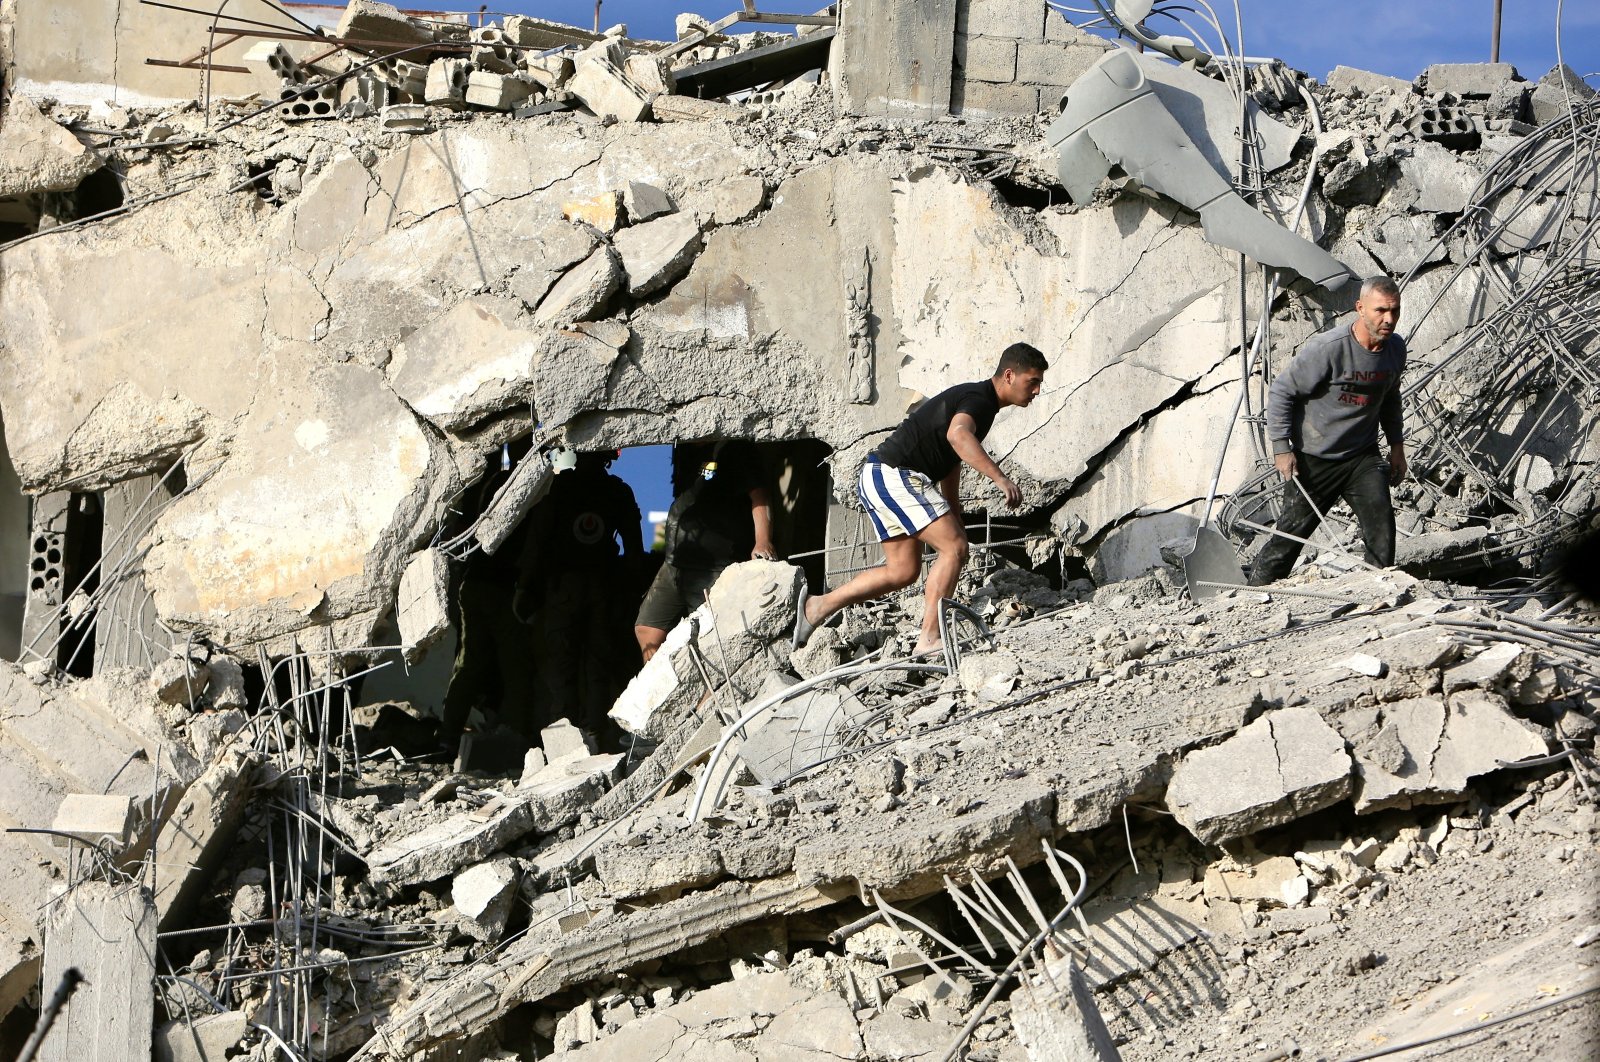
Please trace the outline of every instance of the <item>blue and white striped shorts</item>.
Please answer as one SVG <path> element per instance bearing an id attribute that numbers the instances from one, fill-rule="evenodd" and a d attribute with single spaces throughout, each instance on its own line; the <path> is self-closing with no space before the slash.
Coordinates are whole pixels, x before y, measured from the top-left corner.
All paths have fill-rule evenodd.
<path id="1" fill-rule="evenodd" d="M 948 503 L 932 481 L 925 474 L 884 464 L 874 455 L 869 455 L 862 468 L 858 486 L 858 496 L 873 524 L 880 541 L 915 534 L 950 511 Z"/>

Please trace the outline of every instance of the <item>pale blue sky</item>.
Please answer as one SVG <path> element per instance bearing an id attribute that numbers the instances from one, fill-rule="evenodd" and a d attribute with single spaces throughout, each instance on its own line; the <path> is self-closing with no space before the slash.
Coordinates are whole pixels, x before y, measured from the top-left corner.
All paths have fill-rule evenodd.
<path id="1" fill-rule="evenodd" d="M 1336 64 L 1353 66 L 1410 79 L 1432 62 L 1481 62 L 1489 59 L 1492 0 L 1243 0 L 1246 53 L 1275 55 L 1323 80 Z M 1555 63 L 1555 0 L 1504 0 L 1502 60 L 1516 65 L 1523 76 L 1536 80 Z M 741 7 L 739 0 L 691 0 L 678 4 L 656 0 L 602 0 L 601 24 L 627 23 L 633 37 L 672 39 L 676 13 L 688 10 L 715 19 Z M 1593 0 L 1565 0 L 1563 46 L 1568 63 L 1583 74 L 1600 71 L 1600 4 Z M 594 0 L 500 0 L 504 9 L 589 27 L 594 22 Z M 757 7 L 773 11 L 811 11 L 822 6 L 819 0 L 760 0 Z M 1232 19 L 1232 6 L 1214 0 L 1213 5 L 1224 19 Z M 1090 7 L 1088 0 L 1065 0 L 1070 7 Z"/>

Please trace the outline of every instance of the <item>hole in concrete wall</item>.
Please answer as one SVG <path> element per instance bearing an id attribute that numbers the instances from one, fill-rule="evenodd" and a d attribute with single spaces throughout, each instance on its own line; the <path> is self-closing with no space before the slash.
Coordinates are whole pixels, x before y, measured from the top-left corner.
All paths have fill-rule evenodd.
<path id="1" fill-rule="evenodd" d="M 276 163 L 249 164 L 247 172 L 251 179 L 249 186 L 261 200 L 268 202 L 277 202 L 277 196 L 272 185 L 272 178 L 276 167 Z"/>
<path id="2" fill-rule="evenodd" d="M 124 194 L 120 176 L 110 167 L 102 167 L 89 175 L 80 183 L 75 193 L 77 217 L 87 217 L 123 206 Z"/>
<path id="3" fill-rule="evenodd" d="M 487 770 L 515 769 L 544 726 L 565 718 L 595 735 L 602 750 L 622 749 L 622 736 L 605 714 L 643 662 L 634 627 L 665 557 L 656 527 L 671 512 L 674 497 L 702 478 L 711 454 L 721 475 L 734 452 L 769 493 L 774 546 L 780 556 L 815 554 L 795 560 L 820 580 L 830 483 L 825 461 L 830 450 L 817 441 L 738 445 L 718 453 L 715 442 L 641 447 L 579 455 L 576 467 L 558 474 L 550 491 L 492 556 L 477 550 L 452 566 L 452 632 L 408 669 L 388 668 L 369 677 L 358 701 L 384 733 L 368 740 L 431 740 L 446 756 L 466 750 L 466 765 Z M 482 477 L 455 506 L 460 514 L 440 538 L 449 538 L 477 518 L 529 448 L 526 439 L 490 456 Z M 754 534 L 750 498 L 745 496 L 741 506 L 712 507 L 711 520 L 731 514 L 752 534 L 735 533 L 717 547 L 742 551 L 737 559 L 748 559 Z M 392 645 L 398 635 L 379 636 Z"/>
<path id="4" fill-rule="evenodd" d="M 997 179 L 991 182 L 996 190 L 1008 204 L 1033 210 L 1045 210 L 1062 201 L 1061 195 L 1050 190 L 1037 188 L 1004 179 Z"/>
<path id="5" fill-rule="evenodd" d="M 60 537 L 61 569 L 61 586 L 70 588 L 69 595 L 92 596 L 99 586 L 100 576 L 98 565 L 101 555 L 103 511 L 99 495 L 92 493 L 73 493 L 67 512 L 65 533 Z M 87 678 L 93 675 L 95 648 L 95 625 L 91 622 L 69 625 L 62 637 L 56 654 L 58 666 L 71 675 Z"/>

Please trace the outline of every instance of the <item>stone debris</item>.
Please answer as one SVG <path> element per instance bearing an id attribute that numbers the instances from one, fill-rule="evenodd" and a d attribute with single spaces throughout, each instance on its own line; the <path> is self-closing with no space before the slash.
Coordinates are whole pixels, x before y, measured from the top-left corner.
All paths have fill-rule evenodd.
<path id="1" fill-rule="evenodd" d="M 11 100 L 0 136 L 0 197 L 71 190 L 104 164 L 99 155 L 79 141 L 72 133 L 44 115 L 32 98 L 16 94 Z"/>
<path id="2" fill-rule="evenodd" d="M 1594 90 L 1564 67 L 1531 84 L 1505 64 L 1434 64 L 1410 82 L 1340 65 L 1323 86 L 1278 62 L 1253 65 L 1243 102 L 1193 41 L 1115 50 L 1040 3 L 895 3 L 716 23 L 685 15 L 672 43 L 517 16 L 469 20 L 352 0 L 331 35 L 261 42 L 205 101 L 80 104 L 13 86 L 0 143 L 0 209 L 22 239 L 2 245 L 0 366 L 6 461 L 30 495 L 21 666 L 0 665 L 0 813 L 24 830 L 0 856 L 0 1013 L 25 1028 L 63 964 L 100 964 L 50 1057 L 257 1057 L 282 1035 L 305 1057 L 860 1058 L 1167 1058 L 1291 1047 L 1343 1058 L 1364 1014 L 1397 1015 L 1460 978 L 1589 946 L 1594 922 L 1594 620 L 1546 573 L 1594 503 L 1592 338 L 1567 311 L 1592 299 L 1594 175 L 1557 119 L 1593 124 Z M 631 645 L 605 646 L 606 697 L 468 690 L 474 668 L 516 668 L 579 628 L 572 604 L 537 600 L 522 536 L 556 483 L 557 455 L 733 437 L 767 444 L 783 561 L 732 563 L 641 670 Z M 1397 484 L 1400 572 L 1361 571 L 1339 510 L 1295 574 L 1265 595 L 1220 587 L 1197 603 L 1183 572 L 1203 506 L 1224 552 L 1247 544 L 1267 519 L 1251 446 L 1224 446 L 1239 386 L 1234 319 L 1270 320 L 1269 369 L 1349 307 L 1346 276 L 1407 275 L 1407 342 L 1429 381 L 1407 402 L 1417 477 Z M 1063 382 L 989 436 L 1025 501 L 1003 526 L 985 483 L 960 484 L 973 545 L 949 656 L 906 667 L 924 605 L 919 588 L 851 609 L 792 652 L 795 598 L 873 560 L 869 533 L 845 496 L 862 458 L 918 398 L 984 371 L 997 333 L 1036 341 Z M 1261 284 L 1238 306 L 1238 250 L 1302 283 Z M 1235 131 L 1242 104 L 1259 152 L 1241 174 Z M 986 987 L 1037 934 L 1041 943 L 991 1001 Z M 1505 357 L 1541 319 L 1540 360 Z M 629 614 L 621 581 L 583 592 Z M 1517 1048 L 1562 1058 L 1541 1026 Z"/>
<path id="3" fill-rule="evenodd" d="M 1352 791 L 1351 762 L 1340 735 L 1311 708 L 1297 707 L 1267 713 L 1215 747 L 1191 752 L 1174 771 L 1166 801 L 1174 816 L 1201 841 L 1211 843 L 1228 840 L 1297 818 L 1346 798 Z"/>

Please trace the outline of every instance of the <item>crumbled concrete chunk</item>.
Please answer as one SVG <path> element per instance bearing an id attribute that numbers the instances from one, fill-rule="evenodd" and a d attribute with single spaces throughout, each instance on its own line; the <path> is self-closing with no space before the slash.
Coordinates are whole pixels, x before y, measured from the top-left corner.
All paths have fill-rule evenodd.
<path id="1" fill-rule="evenodd" d="M 10 97 L 0 135 L 0 197 L 20 196 L 32 193 L 69 190 L 78 186 L 85 177 L 101 167 L 103 160 L 63 127 L 45 116 L 34 101 L 26 95 L 14 94 Z"/>
<path id="2" fill-rule="evenodd" d="M 1549 752 L 1544 740 L 1532 726 L 1512 716 L 1501 696 L 1474 689 L 1452 695 L 1448 704 L 1436 698 L 1414 698 L 1382 706 L 1383 730 L 1391 735 L 1375 748 L 1368 743 L 1356 743 L 1353 750 L 1358 780 L 1355 805 L 1357 812 L 1453 801 L 1466 791 L 1470 779 L 1521 759 L 1537 758 Z M 1398 759 L 1391 745 L 1395 739 L 1404 746 L 1404 755 L 1395 771 L 1387 767 Z"/>
<path id="3" fill-rule="evenodd" d="M 622 190 L 623 200 L 628 220 L 632 224 L 648 221 L 660 216 L 674 212 L 678 209 L 668 194 L 656 186 L 645 182 L 629 181 Z"/>
<path id="4" fill-rule="evenodd" d="M 456 875 L 451 884 L 451 899 L 453 907 L 465 920 L 465 930 L 478 939 L 490 941 L 498 939 L 504 929 L 515 899 L 519 870 L 517 862 L 507 857 L 472 866 Z"/>
<path id="5" fill-rule="evenodd" d="M 449 605 L 450 576 L 448 559 L 440 550 L 430 549 L 415 555 L 401 577 L 396 617 L 402 644 L 408 660 L 417 659 L 426 648 L 434 643 L 450 628 Z"/>
<path id="6" fill-rule="evenodd" d="M 1189 753 L 1176 770 L 1166 795 L 1167 806 L 1187 829 L 1204 843 L 1213 843 L 1255 832 L 1329 806 L 1351 794 L 1351 764 L 1342 738 L 1311 708 L 1299 707 L 1269 712 L 1217 746 Z"/>
<path id="7" fill-rule="evenodd" d="M 543 299 L 533 317 L 537 324 L 566 324 L 593 318 L 622 284 L 623 271 L 616 254 L 609 245 L 601 245 L 584 261 L 568 270 Z"/>
<path id="8" fill-rule="evenodd" d="M 197 658 L 183 655 L 168 658 L 158 663 L 151 673 L 149 683 L 152 693 L 163 703 L 174 705 L 192 705 L 199 701 L 206 688 L 209 677 L 209 670 L 206 664 Z"/>
<path id="9" fill-rule="evenodd" d="M 562 204 L 562 213 L 567 220 L 587 224 L 608 235 L 614 234 L 623 225 L 623 193 L 616 190 L 609 190 L 591 197 L 568 201 Z"/>
<path id="10" fill-rule="evenodd" d="M 643 297 L 671 284 L 686 272 L 701 248 L 701 229 L 696 219 L 688 213 L 675 213 L 636 225 L 616 234 L 615 243 L 626 278 L 628 294 L 635 298 Z"/>
<path id="11" fill-rule="evenodd" d="M 1423 75 L 1428 93 L 1436 95 L 1447 93 L 1462 98 L 1488 98 L 1505 82 L 1517 79 L 1516 67 L 1506 63 L 1436 63 L 1427 67 Z"/>
<path id="12" fill-rule="evenodd" d="M 1518 642 L 1499 642 L 1480 651 L 1469 659 L 1448 669 L 1444 675 L 1444 692 L 1450 693 L 1469 688 L 1493 689 L 1502 683 L 1517 663 L 1522 660 L 1526 651 Z"/>
<path id="13" fill-rule="evenodd" d="M 968 694 L 983 702 L 999 702 L 1015 689 L 1022 672 L 1021 665 L 1015 655 L 1004 649 L 985 652 L 969 652 L 962 657 L 958 670 L 959 681 Z"/>
<path id="14" fill-rule="evenodd" d="M 244 677 L 243 663 L 235 657 L 215 652 L 207 663 L 208 679 L 206 690 L 206 698 L 214 708 L 223 711 L 249 708 L 249 700 Z"/>
<path id="15" fill-rule="evenodd" d="M 1413 90 L 1411 83 L 1401 79 L 1365 70 L 1339 65 L 1328 76 L 1328 86 L 1336 92 L 1348 94 L 1370 95 L 1380 92 L 1391 92 L 1409 95 Z"/>

